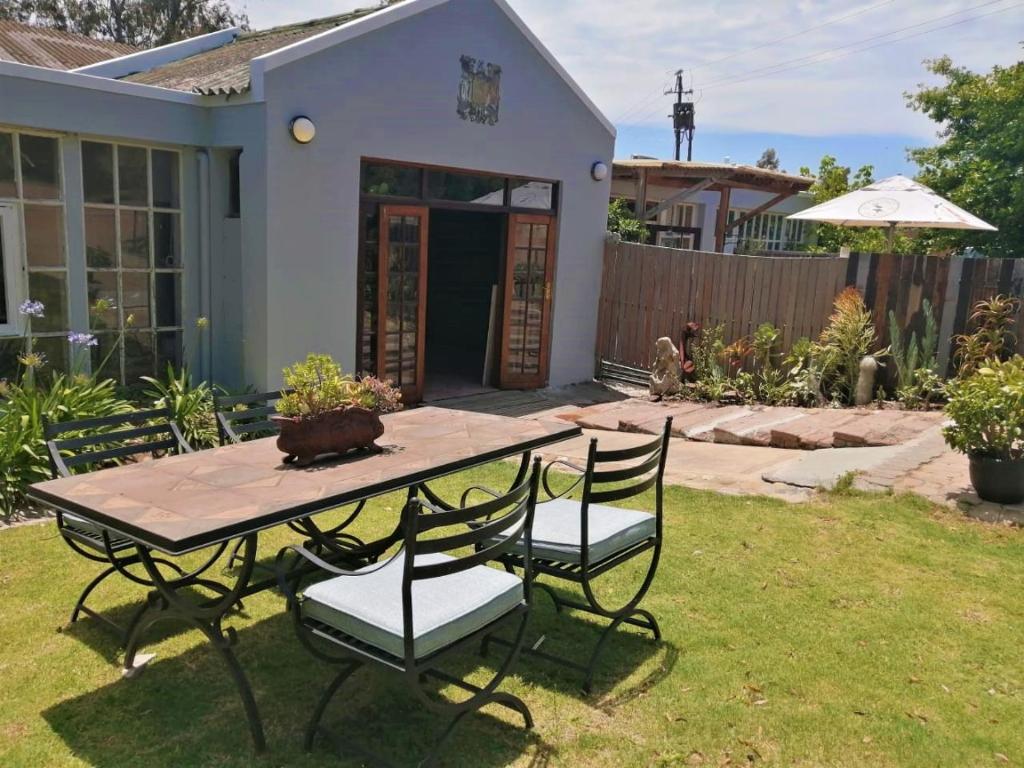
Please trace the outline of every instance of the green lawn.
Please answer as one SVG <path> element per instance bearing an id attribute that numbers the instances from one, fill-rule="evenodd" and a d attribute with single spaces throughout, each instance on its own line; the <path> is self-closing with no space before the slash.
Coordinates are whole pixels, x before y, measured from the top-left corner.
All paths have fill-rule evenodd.
<path id="1" fill-rule="evenodd" d="M 445 754 L 448 765 L 617 766 L 631 765 L 972 766 L 1024 765 L 1024 531 L 974 524 L 912 497 L 836 496 L 801 506 L 672 488 L 667 491 L 666 545 L 658 578 L 646 604 L 661 620 L 665 640 L 659 644 L 629 630 L 619 633 L 591 697 L 580 694 L 573 676 L 526 659 L 506 685 L 531 706 L 538 727 L 526 734 L 505 709 L 492 708 L 465 723 Z M 81 587 L 95 570 L 63 545 L 51 523 L 0 532 L 0 766 L 355 766 L 359 760 L 333 753 L 322 742 L 310 756 L 301 751 L 301 732 L 329 671 L 300 648 L 276 592 L 247 599 L 246 614 L 228 621 L 239 630 L 238 656 L 251 677 L 264 716 L 270 752 L 254 760 L 240 705 L 226 673 L 195 631 L 169 631 L 146 649 L 159 656 L 139 679 L 121 680 L 116 645 L 87 618 L 72 628 L 59 629 Z M 419 710 L 389 676 L 363 671 L 348 698 L 336 698 L 325 722 L 412 762 L 438 732 L 439 721 Z M 532 630 L 548 634 L 547 649 L 583 653 L 599 632 L 587 619 L 558 617 L 540 592 Z M 110 582 L 96 602 L 124 615 L 140 589 Z M 498 485 L 512 470 L 499 466 L 438 485 L 450 495 L 472 479 Z M 374 504 L 363 528 L 390 526 L 400 501 L 392 497 Z M 478 679 L 486 678 L 487 662 L 469 654 L 459 662 Z M 289 539 L 281 532 L 265 539 L 267 555 Z"/>

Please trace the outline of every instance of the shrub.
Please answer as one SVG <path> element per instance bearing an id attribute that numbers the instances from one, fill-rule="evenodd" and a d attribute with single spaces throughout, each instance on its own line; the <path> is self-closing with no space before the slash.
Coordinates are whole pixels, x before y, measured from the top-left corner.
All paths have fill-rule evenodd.
<path id="1" fill-rule="evenodd" d="M 1021 303 L 1015 298 L 999 295 L 977 303 L 970 318 L 974 331 L 968 334 L 961 334 L 954 338 L 956 346 L 955 358 L 959 376 L 964 377 L 969 376 L 988 361 L 994 359 L 1005 359 L 1009 353 L 1011 342 L 1016 343 L 1016 337 L 1012 330 Z"/>
<path id="2" fill-rule="evenodd" d="M 43 386 L 35 377 L 28 383 L 5 384 L 0 392 L 0 495 L 0 511 L 9 516 L 24 502 L 24 494 L 28 485 L 48 479 L 51 475 L 43 434 L 44 422 L 60 422 L 125 413 L 132 410 L 131 404 L 117 396 L 114 382 L 110 380 L 97 381 L 85 376 L 68 377 L 58 374 L 53 377 L 48 386 Z"/>
<path id="3" fill-rule="evenodd" d="M 352 375 L 343 374 L 339 365 L 328 355 L 310 354 L 305 361 L 284 369 L 284 381 L 287 388 L 293 390 L 278 400 L 277 409 L 282 415 L 301 418 L 313 418 L 346 406 L 358 406 L 381 413 L 385 413 L 401 409 L 400 392 L 387 382 L 369 376 L 357 381 Z"/>
<path id="4" fill-rule="evenodd" d="M 167 408 L 189 445 L 198 449 L 212 447 L 218 443 L 218 434 L 214 412 L 213 391 L 205 381 L 193 386 L 188 370 L 184 368 L 176 373 L 172 365 L 168 363 L 164 380 L 144 376 L 140 378 L 150 386 L 145 392 L 145 396 L 153 401 L 153 408 Z"/>
<path id="5" fill-rule="evenodd" d="M 945 410 L 953 423 L 942 430 L 947 442 L 953 449 L 974 456 L 1002 459 L 1015 459 L 1024 457 L 1024 358 L 1016 356 L 1007 361 L 990 360 L 970 376 L 952 381 L 948 386 L 949 402 Z"/>
<path id="6" fill-rule="evenodd" d="M 860 361 L 873 350 L 876 334 L 870 311 L 866 307 L 860 293 L 854 288 L 850 287 L 841 292 L 835 299 L 833 312 L 817 343 L 812 346 L 812 358 L 821 375 L 822 387 L 831 399 L 846 403 L 852 403 L 859 374 Z"/>

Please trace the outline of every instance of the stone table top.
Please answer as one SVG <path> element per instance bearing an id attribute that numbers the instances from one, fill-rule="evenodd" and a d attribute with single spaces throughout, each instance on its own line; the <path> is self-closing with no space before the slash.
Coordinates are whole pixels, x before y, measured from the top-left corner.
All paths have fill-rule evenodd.
<path id="1" fill-rule="evenodd" d="M 311 515 L 579 436 L 580 427 L 567 422 L 528 420 L 430 407 L 384 415 L 385 433 L 377 442 L 382 453 L 355 455 L 303 468 L 284 464 L 274 437 L 187 454 L 177 455 L 34 484 L 28 494 L 33 501 L 90 520 L 128 538 L 168 554 L 182 554 Z"/>

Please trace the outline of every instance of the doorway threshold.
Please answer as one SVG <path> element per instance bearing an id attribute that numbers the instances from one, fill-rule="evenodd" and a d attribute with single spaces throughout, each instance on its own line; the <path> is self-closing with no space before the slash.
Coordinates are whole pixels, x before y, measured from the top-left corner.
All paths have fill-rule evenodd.
<path id="1" fill-rule="evenodd" d="M 423 399 L 423 403 L 435 403 L 447 400 L 497 392 L 496 388 L 484 385 L 464 378 L 454 377 L 447 377 L 443 375 L 433 375 L 428 374 Z"/>

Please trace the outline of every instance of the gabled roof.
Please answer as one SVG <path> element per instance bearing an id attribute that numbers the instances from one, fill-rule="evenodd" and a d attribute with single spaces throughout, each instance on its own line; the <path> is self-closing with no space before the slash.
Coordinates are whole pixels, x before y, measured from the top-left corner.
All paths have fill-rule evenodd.
<path id="1" fill-rule="evenodd" d="M 111 41 L 95 39 L 50 28 L 28 25 L 13 21 L 0 21 L 0 59 L 25 64 L 59 70 L 69 70 L 135 52 L 137 49 L 132 46 Z"/>
<path id="2" fill-rule="evenodd" d="M 355 10 L 344 14 L 253 32 L 243 32 L 225 45 L 158 66 L 147 71 L 129 75 L 121 79 L 131 82 L 208 95 L 232 95 L 246 92 L 251 86 L 251 60 L 325 32 L 381 10 L 381 8 Z"/>

